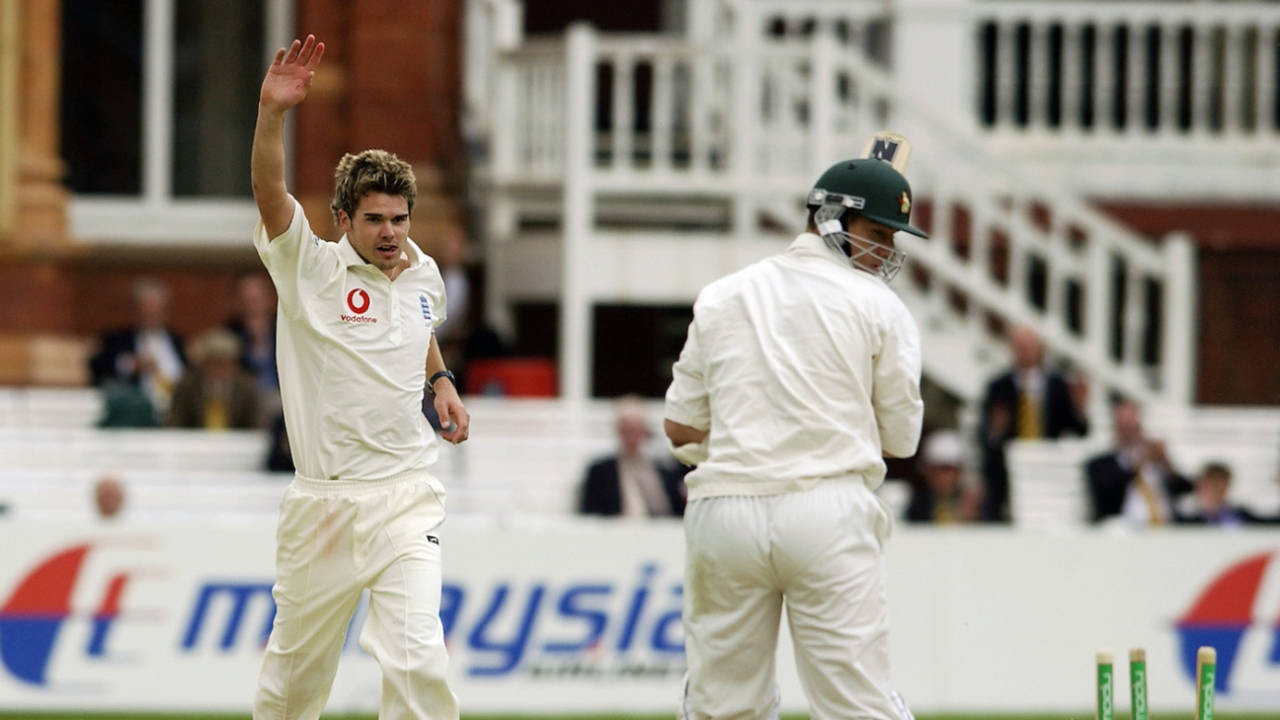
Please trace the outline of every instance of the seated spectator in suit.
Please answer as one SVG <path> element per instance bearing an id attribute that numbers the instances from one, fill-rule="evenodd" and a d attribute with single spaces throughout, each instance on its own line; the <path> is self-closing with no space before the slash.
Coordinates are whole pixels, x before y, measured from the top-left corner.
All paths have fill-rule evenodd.
<path id="1" fill-rule="evenodd" d="M 168 287 L 156 280 L 142 277 L 132 286 L 135 318 L 132 326 L 107 332 L 100 338 L 98 349 L 89 361 L 93 384 L 119 393 L 119 386 L 140 391 L 146 396 L 159 417 L 167 412 L 172 391 L 184 369 L 185 359 L 182 338 L 166 327 L 170 297 Z"/>
<path id="2" fill-rule="evenodd" d="M 683 515 L 685 505 L 684 468 L 674 461 L 660 462 L 644 453 L 651 434 L 640 398 L 625 395 L 617 401 L 616 428 L 619 446 L 616 454 L 593 462 L 588 468 L 580 490 L 579 513 L 595 515 L 641 517 Z"/>
<path id="3" fill-rule="evenodd" d="M 1005 452 L 1006 444 L 1013 439 L 1056 439 L 1069 435 L 1086 436 L 1088 429 L 1085 407 L 1087 388 L 1079 381 L 1071 382 L 1045 365 L 1044 346 L 1033 328 L 1018 325 L 1008 332 L 1014 363 L 1013 368 L 993 379 L 987 386 L 981 408 L 979 435 L 983 489 L 982 520 L 989 522 L 1007 522 L 1009 518 L 1009 483 Z"/>
<path id="4" fill-rule="evenodd" d="M 239 361 L 241 350 L 239 341 L 231 332 L 223 328 L 215 328 L 204 333 L 195 340 L 192 349 L 193 366 L 183 375 L 174 392 L 167 423 L 171 427 L 211 429 L 248 429 L 259 425 L 259 399 L 257 389 L 252 379 L 240 366 Z"/>
<path id="5" fill-rule="evenodd" d="M 276 319 L 276 297 L 270 277 L 261 271 L 241 275 L 236 282 L 236 313 L 224 326 L 237 336 L 241 344 L 240 362 L 243 368 L 252 375 L 265 401 L 279 394 L 279 384 L 276 363 L 275 323 Z"/>
<path id="6" fill-rule="evenodd" d="M 1195 505 L 1189 512 L 1176 514 L 1176 522 L 1181 524 L 1200 525 L 1212 525 L 1229 527 L 1270 522 L 1270 519 L 1258 516 L 1245 507 L 1229 504 L 1228 498 L 1232 475 L 1230 467 L 1220 462 L 1209 462 L 1203 467 L 1194 484 Z"/>
<path id="7" fill-rule="evenodd" d="M 1165 524 L 1174 520 L 1173 507 L 1178 497 L 1192 490 L 1191 482 L 1172 468 L 1163 443 L 1144 434 L 1139 407 L 1133 401 L 1121 400 L 1113 406 L 1114 449 L 1087 460 L 1085 469 L 1092 510 L 1092 519 L 1095 523 L 1115 516 L 1136 527 Z"/>
<path id="8" fill-rule="evenodd" d="M 965 482 L 966 453 L 959 434 L 951 430 L 940 430 L 930 434 L 924 444 L 921 459 L 924 479 L 922 483 L 914 485 L 905 518 L 908 522 L 941 524 L 968 523 L 978 520 L 981 498 L 979 489 Z"/>

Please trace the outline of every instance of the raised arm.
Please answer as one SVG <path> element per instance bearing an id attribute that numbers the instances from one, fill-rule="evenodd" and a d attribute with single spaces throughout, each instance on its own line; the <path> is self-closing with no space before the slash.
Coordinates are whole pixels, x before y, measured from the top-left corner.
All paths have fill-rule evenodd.
<path id="1" fill-rule="evenodd" d="M 303 101 L 309 91 L 311 80 L 324 52 L 325 46 L 309 34 L 304 41 L 294 40 L 288 50 L 278 50 L 262 84 L 251 158 L 251 174 L 253 193 L 268 237 L 273 238 L 287 230 L 292 219 L 294 204 L 285 184 L 285 160 L 283 130 L 285 112 Z"/>

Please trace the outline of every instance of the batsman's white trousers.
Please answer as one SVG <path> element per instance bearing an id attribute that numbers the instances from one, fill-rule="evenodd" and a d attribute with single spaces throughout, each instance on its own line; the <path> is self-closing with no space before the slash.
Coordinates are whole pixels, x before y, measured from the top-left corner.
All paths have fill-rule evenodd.
<path id="1" fill-rule="evenodd" d="M 681 716 L 686 720 L 744 720 L 776 717 L 779 700 L 775 676 L 776 645 L 784 599 L 799 677 L 814 720 L 843 719 L 899 720 L 909 717 L 889 682 L 888 628 L 881 548 L 892 528 L 891 511 L 858 479 L 826 481 L 806 491 L 766 496 L 720 496 L 692 501 L 684 514 L 686 553 L 684 618 L 687 670 Z"/>
<path id="2" fill-rule="evenodd" d="M 262 666 L 253 716 L 254 720 L 313 720 L 320 716 L 336 672 L 348 624 L 364 587 L 370 590 L 368 615 L 359 642 L 378 662 L 383 675 L 380 720 L 458 720 L 457 700 L 445 682 L 448 661 L 439 614 L 441 583 L 441 551 L 437 531 L 444 518 L 443 490 L 423 471 L 379 481 L 319 481 L 296 477 L 281 501 L 277 539 L 277 580 L 272 592 L 278 609 Z"/>

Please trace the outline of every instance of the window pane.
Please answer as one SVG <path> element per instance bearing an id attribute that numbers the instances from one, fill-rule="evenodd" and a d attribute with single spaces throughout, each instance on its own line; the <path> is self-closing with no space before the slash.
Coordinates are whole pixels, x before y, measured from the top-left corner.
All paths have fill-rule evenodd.
<path id="1" fill-rule="evenodd" d="M 141 194 L 141 176 L 142 0 L 77 0 L 64 5 L 62 14 L 61 123 L 62 155 L 67 167 L 67 184 L 73 192 L 85 194 Z"/>
<path id="2" fill-rule="evenodd" d="M 176 196 L 250 197 L 249 158 L 261 78 L 266 66 L 263 54 L 264 0 L 246 0 L 230 3 L 219 0 L 185 0 L 175 3 L 177 25 L 174 76 L 173 190 Z"/>

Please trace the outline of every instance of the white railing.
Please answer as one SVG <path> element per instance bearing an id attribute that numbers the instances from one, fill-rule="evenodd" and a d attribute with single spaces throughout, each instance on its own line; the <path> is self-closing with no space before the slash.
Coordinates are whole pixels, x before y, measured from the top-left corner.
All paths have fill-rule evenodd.
<path id="1" fill-rule="evenodd" d="M 495 170 L 510 181 L 529 184 L 554 182 L 563 177 L 565 136 L 563 131 L 567 118 L 564 51 L 563 43 L 546 41 L 527 43 L 519 48 L 505 51 L 495 77 L 498 95 L 507 103 L 507 108 L 520 108 L 529 113 L 519 118 L 505 112 L 494 119 L 496 123 L 493 149 Z"/>
<path id="2" fill-rule="evenodd" d="M 826 35 L 843 48 L 866 60 L 888 63 L 890 50 L 886 31 L 893 18 L 893 3 L 869 0 L 719 0 L 721 12 L 709 15 L 704 35 L 725 35 L 739 33 L 742 38 L 763 38 L 776 41 L 809 41 Z M 690 27 L 700 27 L 692 21 Z"/>
<path id="3" fill-rule="evenodd" d="M 972 96 L 977 98 L 977 119 L 995 153 L 1016 156 L 1092 195 L 1166 200 L 1182 198 L 1233 203 L 1264 200 L 1271 195 L 1280 161 L 1280 96 L 1276 77 L 1280 69 L 1280 5 L 1262 2 L 973 2 L 976 41 Z"/>
<path id="4" fill-rule="evenodd" d="M 835 41 L 840 54 L 890 69 L 901 94 L 915 97 L 960 125 L 978 130 L 990 156 L 1013 159 L 1090 197 L 1109 196 L 1166 201 L 1180 197 L 1239 202 L 1269 198 L 1280 163 L 1280 4 L 1253 0 L 1234 2 L 1084 1 L 1056 3 L 1024 0 L 704 0 L 687 4 L 685 45 L 669 35 L 630 40 L 646 57 L 601 68 L 601 80 L 616 74 L 622 89 L 634 78 L 660 86 L 668 69 L 674 91 L 669 97 L 657 88 L 655 102 L 688 94 L 691 104 L 657 105 L 655 121 L 686 119 L 685 143 L 711 152 L 717 141 L 692 137 L 701 131 L 719 139 L 754 91 L 729 85 L 731 77 L 757 75 L 748 65 L 760 61 L 759 48 L 772 42 L 811 43 L 822 37 Z M 521 47 L 516 0 L 471 0 L 478 20 L 468 38 L 494 27 L 490 40 L 468 44 L 499 49 Z M 508 97 L 489 83 L 467 86 L 468 111 L 482 128 L 507 115 Z M 468 77 L 492 78 L 494 60 L 468 60 Z M 703 58 L 686 76 L 680 56 L 691 46 Z M 797 93 L 807 84 L 793 79 L 764 93 Z M 635 143 L 609 149 L 647 151 L 644 136 Z M 723 67 L 705 61 L 712 49 L 721 50 Z M 641 125 L 639 135 L 659 129 L 653 125 Z M 615 133 L 608 138 L 617 145 L 626 137 Z M 707 156 L 677 154 L 694 162 Z M 626 125 L 626 114 L 611 117 Z"/>
<path id="5" fill-rule="evenodd" d="M 979 63 L 984 119 L 998 132 L 1026 130 L 1081 132 L 1128 139 L 1175 133 L 1211 134 L 1230 142 L 1261 142 L 1274 138 L 1278 127 L 1276 86 L 1280 14 L 1272 3 L 1156 2 L 1068 2 L 1064 3 L 982 2 L 975 9 L 984 56 Z"/>
<path id="6" fill-rule="evenodd" d="M 566 187 L 558 208 L 564 234 L 561 275 L 563 307 L 562 359 L 564 387 L 585 383 L 587 337 L 583 309 L 594 296 L 583 269 L 598 223 L 612 205 L 630 198 L 656 197 L 659 224 L 687 198 L 702 208 L 733 207 L 720 236 L 760 237 L 759 218 L 772 216 L 793 230 L 802 224 L 801 198 L 813 179 L 833 158 L 853 156 L 871 132 L 893 126 L 918 142 L 909 173 L 917 192 L 918 215 L 935 236 L 929 242 L 903 236 L 912 264 L 898 288 L 932 332 L 962 335 L 967 357 L 934 353 L 932 373 L 964 397 L 973 398 L 1001 340 L 992 324 L 1035 323 L 1051 347 L 1106 389 L 1124 392 L 1144 401 L 1187 402 L 1191 400 L 1194 299 L 1193 256 L 1188 239 L 1174 235 L 1155 245 L 1104 217 L 1062 185 L 1038 180 L 1009 162 L 994 162 L 972 128 L 941 116 L 925 103 L 902 94 L 892 76 L 822 34 L 809 43 L 761 41 L 750 51 L 666 39 L 603 36 L 578 26 L 567 43 L 541 41 L 503 52 L 494 66 L 499 100 L 508 108 L 495 128 L 491 190 L 512 203 L 555 212 L 531 187 Z M 685 288 L 690 300 L 698 286 Z"/>

